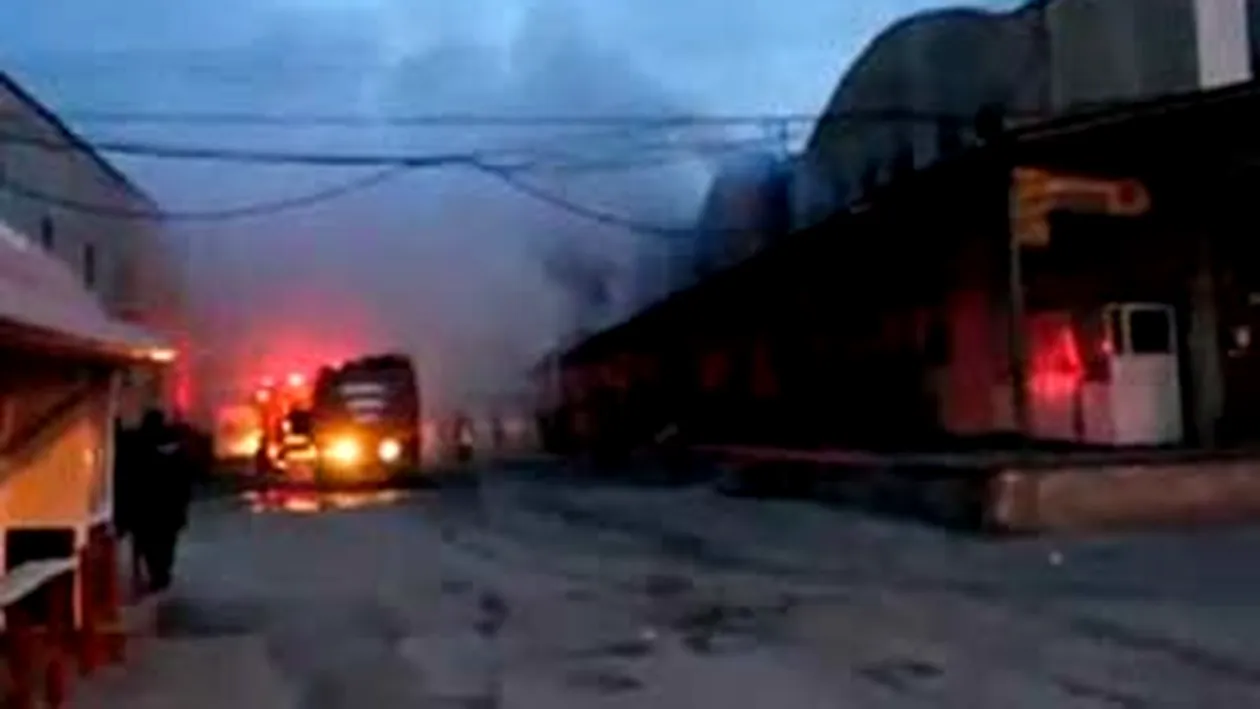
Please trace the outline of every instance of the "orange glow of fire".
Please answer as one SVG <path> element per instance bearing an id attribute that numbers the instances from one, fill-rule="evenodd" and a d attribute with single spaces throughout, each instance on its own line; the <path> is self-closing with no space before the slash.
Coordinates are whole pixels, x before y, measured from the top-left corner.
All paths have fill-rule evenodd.
<path id="1" fill-rule="evenodd" d="M 182 413 L 180 414 L 185 416 L 192 406 L 193 397 L 192 385 L 186 370 L 181 370 L 180 374 L 176 380 L 174 392 L 174 402 L 176 410 Z"/>

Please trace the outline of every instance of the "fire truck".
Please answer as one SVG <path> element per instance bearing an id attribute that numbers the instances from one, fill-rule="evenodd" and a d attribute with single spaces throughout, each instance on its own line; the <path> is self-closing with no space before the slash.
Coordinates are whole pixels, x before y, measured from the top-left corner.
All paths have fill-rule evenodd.
<path id="1" fill-rule="evenodd" d="M 414 368 L 408 356 L 397 354 L 371 356 L 321 368 L 312 381 L 298 371 L 283 379 L 265 378 L 252 396 L 253 420 L 257 426 L 255 460 L 257 473 L 291 482 L 361 482 L 386 480 L 418 469 L 421 460 L 420 399 Z"/>
<path id="2" fill-rule="evenodd" d="M 313 388 L 309 413 L 310 432 L 318 452 L 317 474 L 325 481 L 362 481 L 394 478 L 419 468 L 421 457 L 420 393 L 413 365 L 409 357 L 399 354 L 385 354 L 357 359 L 334 367 L 325 367 L 318 373 Z"/>

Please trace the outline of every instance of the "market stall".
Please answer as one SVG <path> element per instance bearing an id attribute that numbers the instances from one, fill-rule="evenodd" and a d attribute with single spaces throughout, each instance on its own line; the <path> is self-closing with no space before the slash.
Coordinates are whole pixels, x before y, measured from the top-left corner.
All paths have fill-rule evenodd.
<path id="1" fill-rule="evenodd" d="M 111 643 L 101 640 L 117 630 L 119 599 L 117 589 L 112 496 L 114 422 L 127 379 L 134 373 L 159 368 L 174 359 L 174 352 L 157 337 L 110 317 L 69 267 L 8 226 L 0 222 L 0 530 L 4 534 L 0 549 L 0 600 L 12 685 L 8 691 L 18 706 L 31 701 L 38 685 L 51 701 L 64 692 L 67 663 L 73 657 L 85 671 L 109 657 Z M 112 644 L 115 657 L 120 649 L 120 636 Z"/>

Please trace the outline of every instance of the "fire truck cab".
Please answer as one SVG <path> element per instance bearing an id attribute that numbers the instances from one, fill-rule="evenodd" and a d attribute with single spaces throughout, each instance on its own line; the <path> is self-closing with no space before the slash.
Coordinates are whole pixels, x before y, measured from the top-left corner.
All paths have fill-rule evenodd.
<path id="1" fill-rule="evenodd" d="M 314 384 L 310 412 L 311 433 L 318 452 L 318 473 L 321 480 L 333 482 L 360 482 L 395 478 L 417 470 L 420 464 L 422 444 L 420 429 L 420 395 L 414 368 L 409 357 L 399 354 L 386 354 L 361 358 L 321 370 Z"/>

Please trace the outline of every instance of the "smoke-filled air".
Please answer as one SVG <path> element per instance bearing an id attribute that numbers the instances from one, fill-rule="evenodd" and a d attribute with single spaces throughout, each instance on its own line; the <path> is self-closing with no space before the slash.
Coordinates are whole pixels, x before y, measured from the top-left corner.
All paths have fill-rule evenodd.
<path id="1" fill-rule="evenodd" d="M 769 0 L 462 0 L 455 2 L 312 0 L 229 0 L 196 4 L 149 0 L 112 3 L 28 0 L 0 33 L 0 54 L 14 73 L 91 140 L 357 156 L 474 156 L 478 164 L 385 166 L 269 165 L 227 161 L 110 156 L 170 214 L 170 235 L 184 242 L 193 318 L 192 361 L 202 406 L 213 406 L 259 378 L 373 351 L 402 350 L 414 355 L 430 407 L 475 406 L 518 390 L 525 371 L 540 355 L 577 331 L 611 322 L 667 291 L 677 231 L 692 224 L 716 162 L 737 151 L 778 151 L 804 135 L 783 136 L 756 126 L 667 127 L 579 120 L 584 117 L 817 112 L 849 59 L 874 30 L 896 15 L 935 3 L 924 0 L 881 3 L 803 2 L 786 9 Z M 307 205 L 243 218 L 179 218 L 343 187 L 345 193 Z M 109 113 L 145 112 L 265 116 L 276 120 L 183 122 L 105 120 Z M 405 116 L 564 116 L 569 122 L 400 122 Z M 352 122 L 306 120 L 319 116 L 353 117 Z"/>

